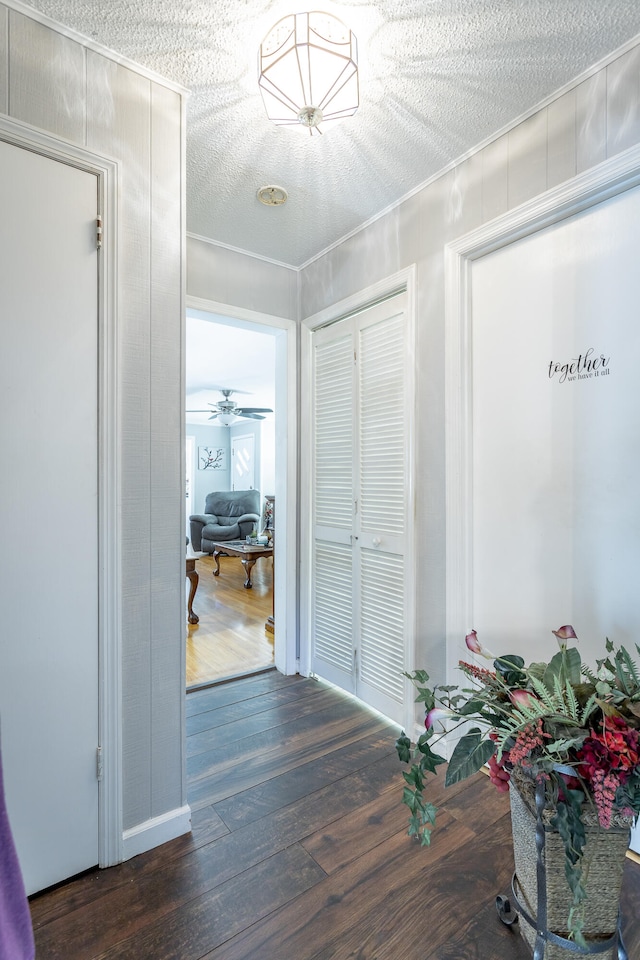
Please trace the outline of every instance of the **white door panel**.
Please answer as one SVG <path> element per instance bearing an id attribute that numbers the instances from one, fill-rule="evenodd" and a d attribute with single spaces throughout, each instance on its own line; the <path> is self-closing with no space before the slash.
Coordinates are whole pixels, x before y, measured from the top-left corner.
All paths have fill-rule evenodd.
<path id="1" fill-rule="evenodd" d="M 3 451 L 0 479 L 0 612 L 3 639 L 0 645 L 0 696 L 5 784 L 9 814 L 28 892 L 34 892 L 98 863 L 98 786 L 96 776 L 96 751 L 98 744 L 98 512 L 97 407 L 98 381 L 97 258 L 96 248 L 97 176 L 0 141 L 0 427 Z"/>
<path id="2" fill-rule="evenodd" d="M 316 540 L 314 547 L 313 609 L 314 613 L 314 655 L 319 672 L 324 678 L 350 692 L 354 692 L 353 599 L 353 560 L 351 546 Z"/>
<path id="3" fill-rule="evenodd" d="M 406 296 L 400 295 L 313 334 L 313 419 L 315 432 L 313 450 L 313 582 L 312 669 L 398 721 L 403 722 L 409 632 L 405 618 L 412 573 L 405 559 L 413 550 L 408 491 L 409 461 L 407 446 L 406 327 Z"/>
<path id="4" fill-rule="evenodd" d="M 231 443 L 232 465 L 232 490 L 253 490 L 255 483 L 255 439 L 253 435 L 233 437 Z"/>

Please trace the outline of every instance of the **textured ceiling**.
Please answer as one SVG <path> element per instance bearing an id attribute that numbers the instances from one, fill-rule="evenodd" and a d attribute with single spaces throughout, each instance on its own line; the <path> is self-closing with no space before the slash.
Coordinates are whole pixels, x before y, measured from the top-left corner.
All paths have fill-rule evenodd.
<path id="1" fill-rule="evenodd" d="M 257 49 L 275 22 L 287 13 L 314 8 L 283 0 L 30 0 L 30 6 L 191 90 L 187 111 L 187 231 L 297 267 L 408 193 L 472 147 L 484 140 L 640 32 L 640 0 L 382 0 L 316 4 L 322 9 L 338 15 L 358 38 L 361 105 L 357 113 L 320 136 L 310 137 L 306 130 L 277 127 L 266 118 L 257 84 Z M 286 206 L 269 208 L 258 203 L 255 190 L 267 184 L 282 184 L 290 194 Z"/>

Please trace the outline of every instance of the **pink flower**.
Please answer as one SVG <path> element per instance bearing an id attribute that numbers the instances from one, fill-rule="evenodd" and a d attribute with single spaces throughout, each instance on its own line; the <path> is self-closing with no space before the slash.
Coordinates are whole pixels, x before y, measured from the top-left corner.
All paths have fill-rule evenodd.
<path id="1" fill-rule="evenodd" d="M 495 659 L 494 654 L 482 646 L 478 639 L 476 630 L 472 630 L 465 638 L 466 645 L 471 652 L 482 656 L 487 659 L 491 660 Z"/>
<path id="2" fill-rule="evenodd" d="M 523 689 L 516 689 L 509 692 L 509 698 L 514 705 L 514 706 L 527 708 L 533 706 L 533 703 L 536 698 L 532 696 L 529 692 Z"/>
<path id="3" fill-rule="evenodd" d="M 455 712 L 449 709 L 440 707 L 434 707 L 427 713 L 425 721 L 425 727 L 427 730 L 434 726 L 436 722 L 446 719 L 446 718 L 456 716 Z"/>
<path id="4" fill-rule="evenodd" d="M 572 639 L 576 640 L 578 639 L 574 631 L 574 628 L 570 625 L 565 625 L 556 630 L 552 631 L 557 638 L 561 640 L 565 640 Z"/>

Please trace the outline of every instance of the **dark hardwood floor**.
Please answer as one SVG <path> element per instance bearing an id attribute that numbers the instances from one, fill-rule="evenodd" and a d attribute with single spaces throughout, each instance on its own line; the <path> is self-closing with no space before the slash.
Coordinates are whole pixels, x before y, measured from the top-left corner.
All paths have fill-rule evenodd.
<path id="1" fill-rule="evenodd" d="M 507 892 L 513 867 L 508 804 L 482 774 L 445 792 L 440 786 L 431 794 L 442 811 L 432 847 L 422 848 L 406 836 L 406 811 L 400 802 L 403 780 L 393 744 L 398 730 L 386 721 L 318 681 L 284 677 L 274 672 L 194 692 L 187 697 L 189 798 L 193 811 L 193 833 L 117 867 L 92 872 L 31 900 L 38 960 L 199 960 L 531 960 L 518 933 L 500 924 L 494 907 L 496 894 Z M 627 862 L 623 902 L 629 960 L 640 958 L 640 866 Z"/>

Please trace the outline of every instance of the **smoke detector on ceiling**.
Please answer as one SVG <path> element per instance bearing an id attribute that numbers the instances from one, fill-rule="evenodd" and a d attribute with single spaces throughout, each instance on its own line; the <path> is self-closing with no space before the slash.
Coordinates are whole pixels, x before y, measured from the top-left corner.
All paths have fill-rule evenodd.
<path id="1" fill-rule="evenodd" d="M 288 194 L 285 188 L 275 185 L 269 185 L 261 188 L 257 191 L 257 197 L 262 204 L 269 206 L 278 206 L 284 204 L 288 198 Z"/>

